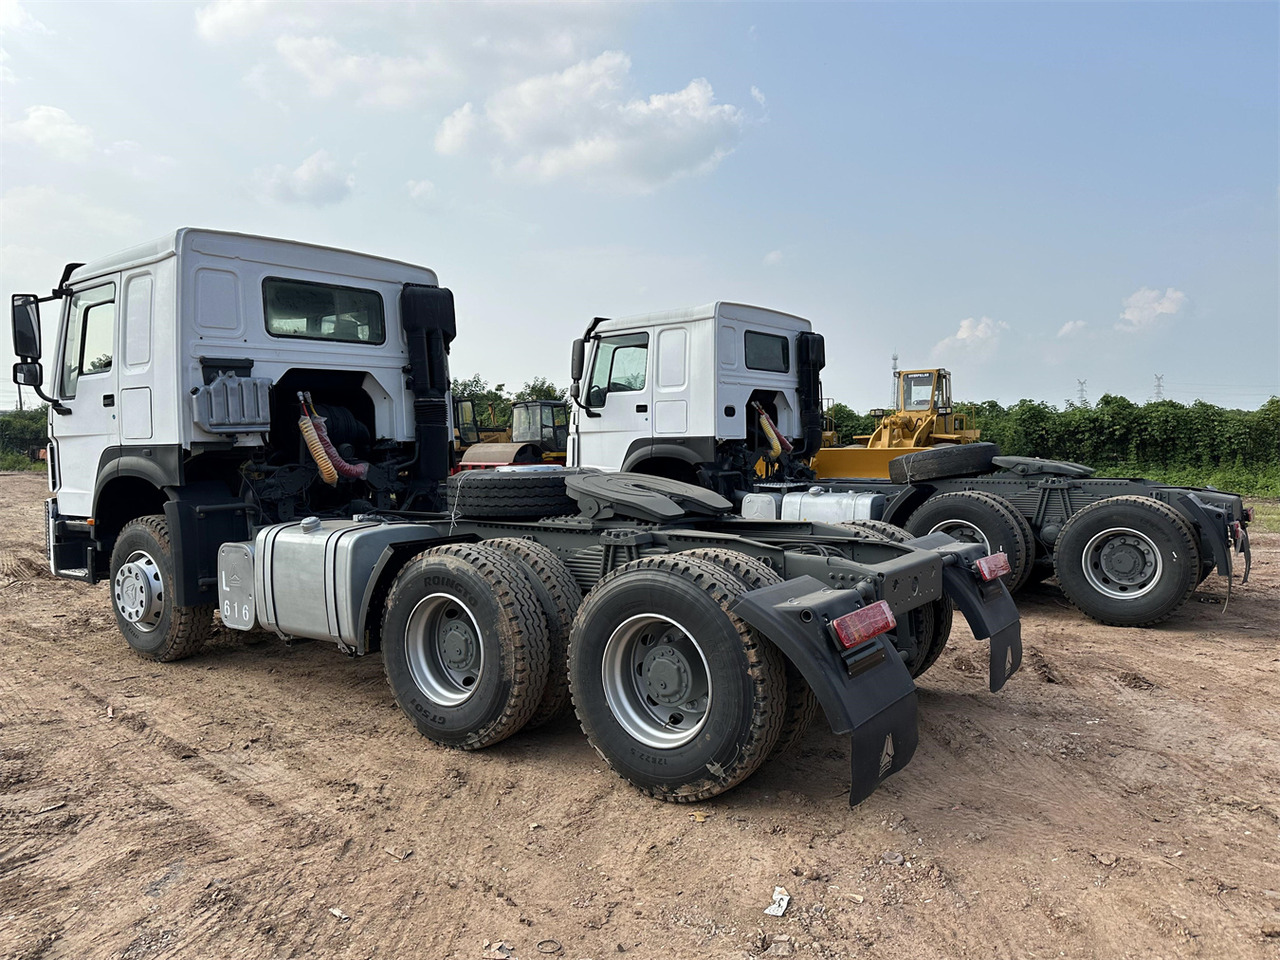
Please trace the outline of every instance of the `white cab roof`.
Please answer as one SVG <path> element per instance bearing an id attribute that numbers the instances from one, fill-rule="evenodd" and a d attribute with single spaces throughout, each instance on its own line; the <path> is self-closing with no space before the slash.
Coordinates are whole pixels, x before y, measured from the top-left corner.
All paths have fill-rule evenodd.
<path id="1" fill-rule="evenodd" d="M 637 326 L 659 324 L 679 324 L 724 317 L 749 323 L 774 322 L 791 329 L 810 330 L 812 325 L 807 319 L 767 308 L 730 301 L 716 301 L 702 305 L 610 319 L 600 323 L 595 332 L 600 335 L 620 330 L 631 329 Z"/>
<path id="2" fill-rule="evenodd" d="M 359 259 L 367 263 L 377 263 L 398 268 L 406 268 L 420 275 L 414 278 L 420 282 L 437 283 L 435 273 L 426 267 L 388 258 L 337 248 L 291 240 L 200 228 L 184 227 L 151 241 L 134 246 L 87 263 L 73 271 L 69 278 L 72 282 L 132 268 L 174 256 L 181 250 L 200 240 L 217 238 L 222 246 L 243 245 L 245 249 L 261 248 L 265 245 L 279 245 L 300 251 L 305 250 L 328 255 L 336 254 Z"/>

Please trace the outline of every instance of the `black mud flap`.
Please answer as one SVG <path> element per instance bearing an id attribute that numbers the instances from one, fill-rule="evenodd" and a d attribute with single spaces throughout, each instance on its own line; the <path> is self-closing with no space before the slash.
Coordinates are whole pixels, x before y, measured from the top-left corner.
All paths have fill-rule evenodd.
<path id="1" fill-rule="evenodd" d="M 989 687 L 992 692 L 999 691 L 1022 663 L 1022 650 L 1018 609 L 1007 589 L 999 580 L 984 582 L 966 568 L 957 564 L 944 566 L 943 571 L 944 590 L 967 620 L 975 638 L 979 640 L 989 640 Z"/>
<path id="2" fill-rule="evenodd" d="M 913 691 L 880 711 L 851 734 L 851 769 L 850 806 L 855 806 L 870 796 L 884 779 L 906 766 L 913 756 L 918 743 L 917 696 L 912 683 Z M 909 674 L 899 661 L 899 666 L 910 681 Z"/>
<path id="3" fill-rule="evenodd" d="M 830 622 L 865 605 L 857 591 L 831 589 L 812 577 L 804 576 L 744 594 L 730 607 L 734 613 L 773 642 L 803 674 L 821 704 L 834 734 L 851 736 L 851 806 L 869 797 L 884 779 L 908 765 L 918 744 L 916 687 L 898 652 L 885 636 L 874 638 L 847 652 L 834 637 Z"/>

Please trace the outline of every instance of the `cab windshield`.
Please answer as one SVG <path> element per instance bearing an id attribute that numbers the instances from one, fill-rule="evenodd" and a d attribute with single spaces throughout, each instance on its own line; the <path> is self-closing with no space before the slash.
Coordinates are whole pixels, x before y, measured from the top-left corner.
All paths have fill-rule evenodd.
<path id="1" fill-rule="evenodd" d="M 904 374 L 902 378 L 902 410 L 912 412 L 925 411 L 930 409 L 933 398 L 934 376 L 932 372 Z"/>

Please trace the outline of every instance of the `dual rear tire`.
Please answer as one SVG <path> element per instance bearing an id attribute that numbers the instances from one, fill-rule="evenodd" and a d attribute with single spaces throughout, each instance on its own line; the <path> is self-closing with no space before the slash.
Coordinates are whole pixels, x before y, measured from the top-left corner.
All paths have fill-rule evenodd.
<path id="1" fill-rule="evenodd" d="M 383 651 L 386 674 L 398 704 L 426 737 L 448 746 L 472 750 L 493 745 L 554 710 L 547 698 L 562 677 L 588 741 L 619 775 L 652 796 L 685 803 L 714 796 L 744 780 L 780 747 L 794 744 L 816 712 L 816 701 L 800 675 L 790 676 L 783 654 L 728 610 L 730 603 L 748 590 L 777 578 L 766 566 L 738 553 L 709 550 L 635 560 L 604 577 L 580 604 L 557 605 L 553 585 L 564 564 L 538 544 L 494 542 L 429 549 L 404 567 L 389 590 L 384 622 Z M 572 622 L 567 647 L 558 649 L 554 633 Z"/>

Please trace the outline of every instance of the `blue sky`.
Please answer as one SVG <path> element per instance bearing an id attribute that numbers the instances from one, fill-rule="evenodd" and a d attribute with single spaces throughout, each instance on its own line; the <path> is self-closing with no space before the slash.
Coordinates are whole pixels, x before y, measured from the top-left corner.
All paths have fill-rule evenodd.
<path id="1" fill-rule="evenodd" d="M 808 4 L 550 5 L 276 4 L 231 0 L 202 4 L 0 3 L 0 292 L 48 291 L 66 260 L 86 260 L 190 224 L 338 245 L 426 264 L 454 291 L 460 317 L 453 372 L 515 387 L 537 375 L 566 381 L 570 341 L 594 315 L 614 316 L 729 298 L 807 315 L 828 338 L 826 393 L 861 410 L 886 402 L 891 353 L 905 366 L 948 365 L 962 398 L 1052 401 L 1111 392 L 1147 400 L 1160 373 L 1168 397 L 1252 408 L 1280 390 L 1280 123 L 1277 4 Z M 14 386 L 3 384 L 0 406 L 12 406 Z"/>

